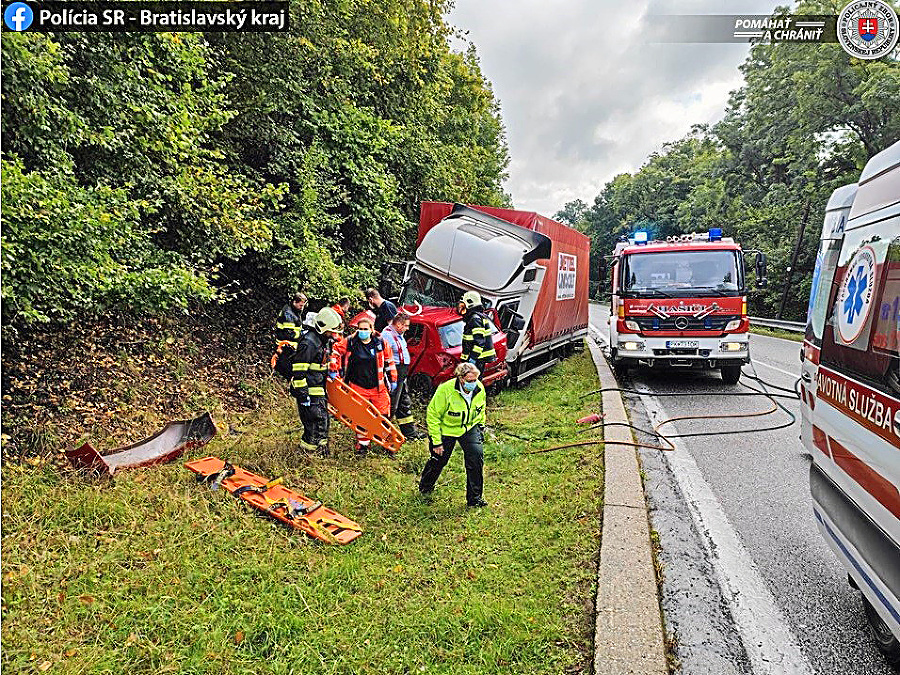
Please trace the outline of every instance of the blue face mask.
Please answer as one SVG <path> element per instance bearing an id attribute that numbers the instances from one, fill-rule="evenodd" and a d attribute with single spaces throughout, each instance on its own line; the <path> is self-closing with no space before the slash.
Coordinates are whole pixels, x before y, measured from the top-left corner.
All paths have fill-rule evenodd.
<path id="1" fill-rule="evenodd" d="M 464 380 L 462 383 L 463 388 L 466 392 L 470 392 L 474 391 L 477 385 L 477 381 L 469 382 Z"/>
<path id="2" fill-rule="evenodd" d="M 358 336 L 360 340 L 364 341 L 368 340 L 371 336 L 371 331 L 369 330 L 358 330 Z"/>

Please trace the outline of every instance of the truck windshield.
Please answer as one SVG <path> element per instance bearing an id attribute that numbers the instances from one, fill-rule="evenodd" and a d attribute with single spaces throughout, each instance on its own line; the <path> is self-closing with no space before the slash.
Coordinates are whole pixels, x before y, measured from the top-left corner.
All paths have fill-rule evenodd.
<path id="1" fill-rule="evenodd" d="M 713 296 L 738 294 L 743 291 L 743 277 L 738 252 L 730 250 L 708 251 L 683 251 L 631 254 L 624 257 L 620 291 L 637 296 L 674 295 L 688 294 L 692 296 Z"/>
<path id="2" fill-rule="evenodd" d="M 426 306 L 442 306 L 455 307 L 463 294 L 464 290 L 451 284 L 428 275 L 418 270 L 414 270 L 411 275 L 401 295 L 400 300 L 400 305 L 411 305 L 417 303 Z"/>

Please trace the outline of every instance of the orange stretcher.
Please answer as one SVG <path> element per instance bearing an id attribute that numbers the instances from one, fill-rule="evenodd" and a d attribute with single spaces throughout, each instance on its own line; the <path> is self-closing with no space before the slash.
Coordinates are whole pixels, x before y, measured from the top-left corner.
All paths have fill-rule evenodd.
<path id="1" fill-rule="evenodd" d="M 364 436 L 392 453 L 396 453 L 406 440 L 402 433 L 369 401 L 363 398 L 352 389 L 340 378 L 327 381 L 326 388 L 329 410 L 334 417 L 354 432 Z"/>
<path id="2" fill-rule="evenodd" d="M 212 456 L 184 463 L 185 467 L 196 474 L 198 479 L 214 487 L 221 487 L 258 510 L 293 528 L 300 530 L 313 537 L 330 544 L 348 544 L 362 535 L 362 528 L 355 522 L 314 500 L 294 490 L 286 488 L 280 484 L 280 479 L 270 481 L 236 466 L 231 465 L 219 458 Z"/>

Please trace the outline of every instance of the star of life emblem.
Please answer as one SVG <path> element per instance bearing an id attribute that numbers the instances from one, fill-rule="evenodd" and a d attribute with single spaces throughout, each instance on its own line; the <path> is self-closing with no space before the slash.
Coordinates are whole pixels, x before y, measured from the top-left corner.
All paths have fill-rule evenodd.
<path id="1" fill-rule="evenodd" d="M 837 36 L 841 45 L 851 56 L 868 60 L 880 58 L 890 53 L 896 45 L 900 31 L 900 22 L 893 8 L 881 0 L 856 0 L 845 7 L 840 14 L 837 21 Z"/>
<path id="2" fill-rule="evenodd" d="M 848 345 L 854 342 L 862 333 L 870 312 L 876 281 L 876 254 L 871 246 L 865 246 L 854 254 L 847 267 L 838 295 L 835 310 L 835 322 L 841 342 Z"/>

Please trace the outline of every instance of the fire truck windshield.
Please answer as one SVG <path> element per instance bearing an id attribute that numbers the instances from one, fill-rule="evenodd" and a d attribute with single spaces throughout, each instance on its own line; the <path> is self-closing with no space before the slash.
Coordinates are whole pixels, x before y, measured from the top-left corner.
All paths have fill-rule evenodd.
<path id="1" fill-rule="evenodd" d="M 405 286 L 400 298 L 400 305 L 411 305 L 417 303 L 426 306 L 440 306 L 455 307 L 462 297 L 464 290 L 451 284 L 428 275 L 418 270 L 414 270 Z"/>
<path id="2" fill-rule="evenodd" d="M 630 254 L 625 256 L 622 264 L 620 289 L 623 294 L 634 296 L 652 296 L 656 295 L 671 296 L 688 295 L 692 297 L 734 295 L 743 293 L 743 276 L 739 252 L 731 250 L 708 250 L 704 251 L 680 251 Z"/>

